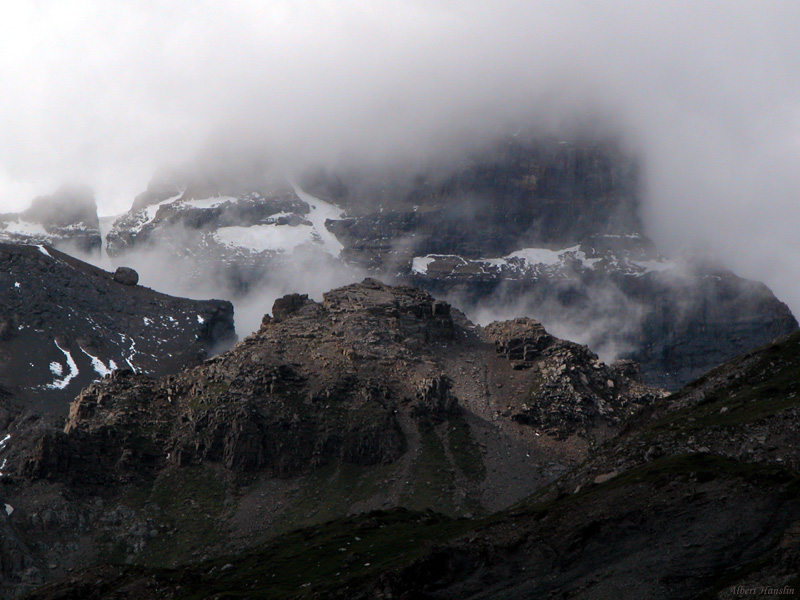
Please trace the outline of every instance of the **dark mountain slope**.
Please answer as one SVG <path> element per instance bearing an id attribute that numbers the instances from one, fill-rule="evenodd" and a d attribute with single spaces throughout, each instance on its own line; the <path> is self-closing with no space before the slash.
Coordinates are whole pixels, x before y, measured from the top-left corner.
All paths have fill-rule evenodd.
<path id="1" fill-rule="evenodd" d="M 170 297 L 141 286 L 120 284 L 113 275 L 48 247 L 0 244 L 0 386 L 16 398 L 17 407 L 66 415 L 69 402 L 86 386 L 116 368 L 126 368 L 158 376 L 197 364 L 212 351 L 235 341 L 232 304 L 224 301 L 199 301 Z"/>

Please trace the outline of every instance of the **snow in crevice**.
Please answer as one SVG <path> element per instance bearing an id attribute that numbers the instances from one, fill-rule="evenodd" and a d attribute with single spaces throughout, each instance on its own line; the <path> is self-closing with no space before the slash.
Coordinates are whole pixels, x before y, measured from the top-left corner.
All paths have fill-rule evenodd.
<path id="1" fill-rule="evenodd" d="M 342 218 L 342 210 L 334 205 L 311 195 L 301 189 L 295 182 L 290 180 L 289 183 L 293 188 L 298 197 L 310 206 L 310 212 L 306 217 L 313 225 L 327 253 L 337 258 L 345 246 L 325 226 L 326 220 L 337 220 Z"/>
<path id="2" fill-rule="evenodd" d="M 139 353 L 136 349 L 136 345 L 135 340 L 129 337 L 124 334 L 119 334 L 121 339 L 123 343 L 127 340 L 129 343 L 128 354 L 125 358 L 125 361 L 130 368 L 134 373 L 138 373 L 139 369 L 133 365 L 133 361 L 135 357 Z M 116 368 L 116 365 L 113 366 Z"/>
<path id="3" fill-rule="evenodd" d="M 5 447 L 7 443 L 11 438 L 11 434 L 7 433 L 1 441 L 0 439 L 0 451 L 2 451 Z"/>
<path id="4" fill-rule="evenodd" d="M 55 339 L 54 342 L 56 346 L 64 355 L 69 369 L 69 373 L 61 379 L 57 379 L 52 383 L 45 386 L 48 389 L 65 389 L 69 384 L 79 373 L 78 367 L 69 351 L 61 347 Z M 58 372 L 53 366 L 52 362 L 50 366 L 52 372 L 55 374 L 60 374 L 63 370 L 60 364 L 56 363 L 59 367 Z"/>
<path id="5" fill-rule="evenodd" d="M 50 258 L 53 258 L 51 254 L 48 251 L 43 245 L 37 245 L 37 247 L 41 253 Z"/>
<path id="6" fill-rule="evenodd" d="M 101 378 L 114 372 L 118 367 L 113 359 L 109 359 L 108 366 L 98 357 L 91 354 L 82 347 L 80 347 L 81 351 L 89 358 L 95 371 Z"/>

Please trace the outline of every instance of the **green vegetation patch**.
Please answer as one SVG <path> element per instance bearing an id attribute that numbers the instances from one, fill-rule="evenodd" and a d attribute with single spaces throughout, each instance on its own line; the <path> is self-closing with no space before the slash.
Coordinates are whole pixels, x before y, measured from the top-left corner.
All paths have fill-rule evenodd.
<path id="1" fill-rule="evenodd" d="M 330 522 L 322 526 L 290 533 L 243 557 L 227 561 L 223 558 L 204 565 L 203 570 L 207 573 L 197 594 L 187 594 L 186 598 L 205 598 L 216 593 L 218 598 L 300 598 L 318 595 L 324 591 L 375 579 L 381 573 L 408 564 L 433 544 L 444 542 L 469 529 L 472 525 L 467 520 L 453 520 L 431 512 L 420 514 L 401 509 L 386 512 L 380 511 Z M 226 564 L 234 567 L 223 571 Z"/>
<path id="2" fill-rule="evenodd" d="M 485 478 L 485 467 L 480 446 L 474 439 L 469 425 L 462 415 L 451 418 L 448 424 L 448 443 L 450 452 L 457 468 L 470 480 L 478 482 Z"/>
<path id="3" fill-rule="evenodd" d="M 83 577 L 97 581 L 103 571 L 114 570 L 114 577 L 104 580 L 104 595 L 109 598 L 117 591 L 135 582 L 147 580 L 149 589 L 166 588 L 179 593 L 174 597 L 186 600 L 243 598 L 276 600 L 326 597 L 326 593 L 376 580 L 381 574 L 408 565 L 434 545 L 444 543 L 472 529 L 475 522 L 465 519 L 454 520 L 433 512 L 417 513 L 402 508 L 389 511 L 378 511 L 329 522 L 319 526 L 294 531 L 235 557 L 223 557 L 201 563 L 189 569 L 142 568 L 133 566 L 102 566 L 89 569 Z"/>
<path id="4" fill-rule="evenodd" d="M 800 497 L 800 476 L 789 470 L 776 465 L 742 462 L 729 458 L 708 454 L 681 454 L 661 458 L 626 471 L 601 484 L 592 486 L 576 494 L 558 497 L 548 501 L 540 500 L 549 491 L 545 488 L 513 507 L 510 512 L 521 512 L 543 515 L 555 508 L 594 500 L 598 494 L 604 494 L 614 489 L 646 483 L 658 488 L 678 479 L 693 479 L 699 482 L 704 482 L 719 479 L 737 479 L 764 489 L 781 489 L 783 498 L 793 498 Z"/>
<path id="5" fill-rule="evenodd" d="M 195 553 L 204 551 L 213 546 L 220 538 L 218 529 L 221 523 L 225 500 L 225 487 L 211 468 L 203 466 L 191 466 L 164 472 L 153 484 L 147 503 L 158 508 L 152 512 L 158 535 L 148 543 L 145 551 L 141 553 L 142 563 L 149 566 L 175 565 L 188 561 Z M 143 511 L 147 510 L 146 504 Z"/>
<path id="6" fill-rule="evenodd" d="M 419 429 L 421 446 L 419 454 L 413 460 L 411 472 L 408 476 L 410 484 L 400 500 L 401 504 L 415 510 L 425 510 L 435 507 L 443 513 L 453 515 L 457 513 L 453 498 L 455 491 L 455 473 L 446 453 L 444 444 L 438 432 L 441 427 L 448 427 L 448 421 L 439 426 L 420 425 Z"/>
<path id="7" fill-rule="evenodd" d="M 271 539 L 275 534 L 328 521 L 347 513 L 348 509 L 355 504 L 367 501 L 385 491 L 385 487 L 395 476 L 400 466 L 399 461 L 385 465 L 377 465 L 367 467 L 345 463 L 336 463 L 317 468 L 303 476 L 303 484 L 292 496 L 290 506 L 280 520 L 280 530 L 267 532 Z"/>
<path id="8" fill-rule="evenodd" d="M 716 369 L 687 387 L 687 393 L 715 377 L 722 377 L 729 373 L 735 373 L 756 355 L 756 360 L 729 382 L 706 396 L 700 404 L 668 414 L 650 428 L 652 432 L 668 429 L 691 432 L 714 427 L 731 427 L 754 422 L 800 405 L 800 334 L 794 334 L 785 340 L 765 347 Z"/>

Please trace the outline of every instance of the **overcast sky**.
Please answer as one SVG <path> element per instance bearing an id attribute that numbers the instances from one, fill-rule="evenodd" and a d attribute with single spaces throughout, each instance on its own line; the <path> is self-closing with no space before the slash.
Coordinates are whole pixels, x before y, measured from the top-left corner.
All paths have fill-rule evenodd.
<path id="1" fill-rule="evenodd" d="M 764 280 L 800 314 L 800 2 L 640 2 L 349 0 L 171 1 L 98 1 L 4 2 L 0 22 L 0 211 L 23 209 L 34 195 L 51 192 L 64 181 L 87 183 L 95 188 L 102 215 L 125 211 L 159 164 L 186 162 L 210 144 L 225 144 L 238 151 L 268 146 L 288 166 L 316 161 L 379 160 L 400 156 L 424 157 L 464 138 L 489 134 L 517 124 L 557 129 L 591 116 L 618 130 L 645 161 L 647 181 L 646 214 L 648 229 L 667 254 L 697 247 L 720 257 L 741 275 Z"/>

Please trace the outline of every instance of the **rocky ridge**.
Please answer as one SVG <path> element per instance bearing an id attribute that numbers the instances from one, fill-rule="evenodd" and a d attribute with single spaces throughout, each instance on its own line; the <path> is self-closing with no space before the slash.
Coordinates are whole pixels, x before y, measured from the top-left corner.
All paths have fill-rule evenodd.
<path id="1" fill-rule="evenodd" d="M 365 510 L 398 506 L 443 510 L 452 515 L 479 514 L 505 507 L 546 484 L 584 458 L 591 447 L 614 435 L 629 417 L 664 395 L 630 379 L 631 365 L 606 366 L 584 347 L 554 338 L 529 318 L 478 328 L 452 307 L 413 287 L 391 287 L 370 279 L 326 293 L 321 303 L 296 294 L 278 300 L 259 331 L 230 350 L 180 374 L 157 379 L 120 370 L 85 389 L 73 403 L 63 430 L 33 424 L 10 439 L 1 491 L 3 501 L 14 507 L 9 539 L 21 539 L 16 561 L 5 573 L 11 582 L 39 581 L 104 556 L 147 564 L 184 562 L 193 556 L 237 551 L 290 528 Z M 48 519 L 42 520 L 46 499 L 61 495 L 68 501 L 51 504 Z"/>

